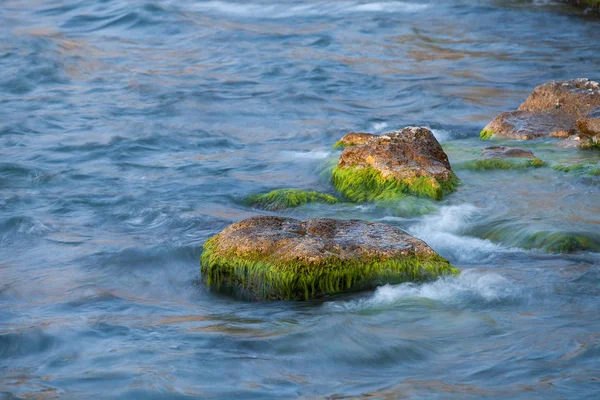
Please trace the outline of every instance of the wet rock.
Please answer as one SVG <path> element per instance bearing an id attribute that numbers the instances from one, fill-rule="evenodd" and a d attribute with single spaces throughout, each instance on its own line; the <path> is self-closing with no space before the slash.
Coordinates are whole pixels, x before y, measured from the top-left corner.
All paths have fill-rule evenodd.
<path id="1" fill-rule="evenodd" d="M 480 138 L 485 139 L 493 137 L 500 137 L 512 139 L 529 140 L 544 137 L 570 138 L 575 140 L 584 139 L 579 142 L 583 145 L 597 140 L 595 134 L 591 136 L 583 135 L 579 126 L 594 116 L 596 111 L 600 106 L 600 85 L 596 82 L 582 78 L 561 82 L 550 82 L 537 87 L 516 111 L 504 112 L 500 114 L 481 131 Z"/>
<path id="2" fill-rule="evenodd" d="M 275 300 L 304 300 L 347 291 L 371 289 L 383 284 L 427 280 L 446 274 L 457 274 L 458 270 L 452 267 L 448 261 L 438 255 L 425 243 L 392 226 L 355 220 L 340 220 L 323 218 L 304 221 L 274 216 L 257 216 L 233 224 L 205 242 L 201 262 L 202 279 L 210 287 L 229 290 L 246 299 Z"/>
<path id="3" fill-rule="evenodd" d="M 350 132 L 344 136 L 344 137 L 334 144 L 334 147 L 346 147 L 351 146 L 362 145 L 371 139 L 376 135 L 368 133 Z"/>
<path id="4" fill-rule="evenodd" d="M 458 169 L 465 169 L 475 171 L 500 170 L 512 170 L 542 167 L 546 165 L 543 161 L 535 157 L 531 151 L 519 148 L 504 146 L 491 146 L 482 150 L 482 158 L 478 160 L 472 160 L 460 163 L 455 167 Z"/>
<path id="5" fill-rule="evenodd" d="M 490 146 L 482 150 L 482 159 L 501 158 L 503 159 L 508 158 L 535 158 L 534 154 L 531 151 L 519 148 L 504 146 Z"/>
<path id="6" fill-rule="evenodd" d="M 346 147 L 339 158 L 337 167 L 333 171 L 333 183 L 336 189 L 350 200 L 358 202 L 398 197 L 407 194 L 411 194 L 440 200 L 445 193 L 453 192 L 458 181 L 442 148 L 429 129 L 422 127 L 407 127 L 397 131 L 381 135 L 373 135 L 361 144 Z"/>

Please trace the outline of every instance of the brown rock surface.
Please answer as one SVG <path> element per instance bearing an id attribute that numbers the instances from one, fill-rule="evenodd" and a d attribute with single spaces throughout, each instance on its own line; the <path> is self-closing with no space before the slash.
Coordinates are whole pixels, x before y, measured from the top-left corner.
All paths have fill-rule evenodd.
<path id="1" fill-rule="evenodd" d="M 337 147 L 343 147 L 360 145 L 364 144 L 372 138 L 376 136 L 376 135 L 368 133 L 356 132 L 349 132 L 341 139 L 334 145 Z"/>
<path id="2" fill-rule="evenodd" d="M 582 133 L 577 121 L 587 121 L 600 106 L 600 85 L 596 82 L 583 78 L 560 82 L 550 82 L 536 87 L 521 106 L 516 111 L 504 112 L 500 114 L 484 128 L 481 134 L 482 139 L 492 136 L 513 139 L 528 140 L 547 136 L 564 138 L 569 137 L 578 140 Z"/>
<path id="3" fill-rule="evenodd" d="M 451 179 L 453 173 L 447 156 L 431 131 L 424 127 L 407 127 L 397 131 L 377 136 L 373 135 L 368 141 L 361 145 L 346 148 L 341 155 L 338 162 L 338 168 L 361 168 L 370 167 L 380 172 L 384 179 L 395 178 L 399 180 L 408 180 L 424 176 L 431 177 L 443 181 Z"/>
<path id="4" fill-rule="evenodd" d="M 534 154 L 531 151 L 519 148 L 503 146 L 490 146 L 482 150 L 482 155 L 483 159 L 500 158 L 535 158 Z"/>

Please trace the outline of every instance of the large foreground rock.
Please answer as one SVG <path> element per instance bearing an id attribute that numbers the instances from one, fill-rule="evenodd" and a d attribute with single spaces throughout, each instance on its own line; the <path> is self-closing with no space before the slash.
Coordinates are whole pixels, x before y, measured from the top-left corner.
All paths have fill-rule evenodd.
<path id="1" fill-rule="evenodd" d="M 481 138 L 501 137 L 511 139 L 528 140 L 545 137 L 569 138 L 583 145 L 597 144 L 599 131 L 597 129 L 596 115 L 600 110 L 600 85 L 596 82 L 582 78 L 561 82 L 550 82 L 537 87 L 516 111 L 504 112 L 500 114 L 481 131 Z"/>
<path id="2" fill-rule="evenodd" d="M 445 193 L 454 191 L 458 180 L 452 170 L 447 156 L 431 131 L 424 127 L 406 127 L 401 130 L 381 135 L 360 134 L 352 133 L 341 139 L 337 144 L 348 145 L 343 151 L 333 172 L 333 183 L 336 189 L 352 201 L 366 201 L 393 197 L 408 193 L 440 200 Z"/>
<path id="3" fill-rule="evenodd" d="M 457 274 L 458 270 L 452 267 L 448 261 L 438 255 L 425 243 L 392 226 L 355 220 L 340 220 L 324 218 L 304 221 L 274 216 L 258 216 L 234 223 L 206 242 L 201 259 L 201 275 L 208 286 L 231 290 L 247 299 L 276 300 L 303 300 L 341 292 L 368 289 L 384 284 L 433 279 L 444 274 Z"/>

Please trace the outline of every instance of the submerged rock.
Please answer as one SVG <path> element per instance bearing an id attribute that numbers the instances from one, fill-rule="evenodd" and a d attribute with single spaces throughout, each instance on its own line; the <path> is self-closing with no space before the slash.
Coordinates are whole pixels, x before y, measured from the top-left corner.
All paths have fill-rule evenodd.
<path id="1" fill-rule="evenodd" d="M 406 194 L 411 194 L 440 200 L 445 193 L 453 192 L 458 181 L 442 148 L 430 130 L 423 127 L 406 127 L 401 130 L 381 135 L 372 135 L 368 138 L 360 137 L 364 142 L 345 148 L 340 157 L 337 166 L 333 171 L 332 180 L 336 189 L 350 200 L 359 202 L 397 197 Z M 339 142 L 348 142 L 352 140 L 345 137 Z"/>
<path id="2" fill-rule="evenodd" d="M 466 169 L 476 171 L 494 170 L 503 169 L 501 170 L 535 168 L 545 166 L 543 161 L 535 157 L 531 151 L 519 148 L 503 146 L 492 146 L 482 149 L 482 158 L 478 160 L 468 161 L 458 164 L 457 168 L 462 169 Z"/>
<path id="3" fill-rule="evenodd" d="M 247 202 L 252 206 L 268 210 L 277 210 L 296 207 L 306 203 L 319 202 L 329 204 L 334 204 L 340 202 L 337 198 L 329 194 L 312 191 L 308 191 L 297 189 L 278 189 L 265 194 L 253 195 L 248 197 Z"/>
<path id="4" fill-rule="evenodd" d="M 257 216 L 232 224 L 220 233 L 206 241 L 201 258 L 201 268 L 202 278 L 208 286 L 230 290 L 247 299 L 274 300 L 303 300 L 348 291 L 371 289 L 383 284 L 435 279 L 439 275 L 460 273 L 448 261 L 437 254 L 425 243 L 392 226 L 355 220 L 340 220 L 323 218 L 304 221 L 274 216 Z"/>
<path id="5" fill-rule="evenodd" d="M 499 159 L 514 158 L 535 158 L 534 154 L 529 150 L 519 148 L 504 146 L 492 146 L 482 149 L 482 158 L 484 159 L 501 158 Z"/>
<path id="6" fill-rule="evenodd" d="M 486 139 L 493 137 L 500 137 L 512 139 L 528 140 L 545 137 L 569 138 L 578 142 L 582 145 L 587 145 L 591 142 L 597 142 L 597 131 L 591 130 L 584 133 L 580 127 L 585 125 L 589 119 L 593 119 L 596 111 L 600 106 L 600 85 L 596 82 L 583 78 L 560 82 L 550 82 L 537 87 L 520 106 L 516 111 L 504 112 L 500 114 L 481 131 L 480 138 Z"/>

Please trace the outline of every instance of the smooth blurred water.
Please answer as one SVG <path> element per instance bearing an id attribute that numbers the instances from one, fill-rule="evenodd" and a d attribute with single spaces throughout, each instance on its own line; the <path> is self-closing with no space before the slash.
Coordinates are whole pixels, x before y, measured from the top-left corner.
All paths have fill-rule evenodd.
<path id="1" fill-rule="evenodd" d="M 90 0 L 82 1 L 4 0 L 0 8 L 0 398 L 152 398 L 282 398 L 599 398 L 600 390 L 600 242 L 599 180 L 544 168 L 524 171 L 475 172 L 459 168 L 461 162 L 475 159 L 488 143 L 478 140 L 478 131 L 500 111 L 516 108 L 534 86 L 552 79 L 600 78 L 600 19 L 562 4 L 545 1 L 285 1 L 279 2 Z M 247 195 L 281 187 L 331 189 L 326 172 L 338 153 L 330 149 L 349 130 L 383 132 L 413 124 L 430 126 L 444 146 L 464 186 L 441 203 L 416 200 L 382 204 L 309 205 L 279 213 L 300 218 L 322 216 L 385 221 L 422 238 L 464 272 L 459 276 L 421 285 L 405 284 L 308 303 L 246 303 L 209 293 L 199 283 L 199 258 L 204 240 L 232 222 L 261 212 L 243 204 Z M 584 236 L 590 246 L 564 255 L 526 246 L 526 238 L 540 232 Z M 548 163 L 600 160 L 598 153 L 558 148 L 551 142 L 525 144 Z"/>

